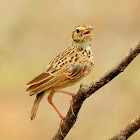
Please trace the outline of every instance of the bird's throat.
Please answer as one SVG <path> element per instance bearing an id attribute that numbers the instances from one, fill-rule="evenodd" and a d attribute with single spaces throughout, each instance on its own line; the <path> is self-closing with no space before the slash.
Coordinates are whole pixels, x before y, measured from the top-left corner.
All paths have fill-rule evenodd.
<path id="1" fill-rule="evenodd" d="M 88 47 L 92 45 L 91 44 L 90 41 L 82 42 L 80 42 L 72 41 L 72 45 L 74 45 L 77 49 L 81 49 L 79 48 L 84 49 Z"/>

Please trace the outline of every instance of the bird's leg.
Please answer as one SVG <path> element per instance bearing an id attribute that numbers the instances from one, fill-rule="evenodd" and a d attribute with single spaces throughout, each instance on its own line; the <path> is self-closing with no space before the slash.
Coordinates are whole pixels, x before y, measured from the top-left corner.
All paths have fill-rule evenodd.
<path id="1" fill-rule="evenodd" d="M 64 118 L 55 106 L 52 101 L 52 98 L 55 92 L 56 91 L 51 91 L 48 97 L 48 101 L 53 107 L 56 111 L 62 120 L 66 119 L 65 118 L 65 116 Z"/>
<path id="2" fill-rule="evenodd" d="M 56 111 L 60 117 L 61 119 L 59 126 L 60 134 L 61 132 L 62 136 L 63 136 L 61 129 L 61 126 L 62 122 L 65 118 L 65 116 L 64 118 L 55 106 L 52 101 L 52 98 L 55 92 L 56 91 L 51 91 L 48 97 L 48 101 L 53 107 Z"/>
<path id="3" fill-rule="evenodd" d="M 73 113 L 73 109 L 74 97 L 77 96 L 73 93 L 67 92 L 62 90 L 56 89 L 52 89 L 56 92 L 58 92 L 63 93 L 69 95 L 73 96 L 72 97 L 72 100 L 70 102 L 71 109 L 74 116 L 75 116 L 74 111 Z"/>

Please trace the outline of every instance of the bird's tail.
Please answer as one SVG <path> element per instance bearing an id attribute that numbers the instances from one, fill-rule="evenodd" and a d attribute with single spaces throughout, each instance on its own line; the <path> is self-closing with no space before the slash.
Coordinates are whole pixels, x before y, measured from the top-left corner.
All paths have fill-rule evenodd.
<path id="1" fill-rule="evenodd" d="M 30 118 L 31 116 L 31 120 L 33 120 L 36 116 L 39 105 L 44 94 L 44 92 L 40 92 L 42 93 L 37 94 L 32 108 Z"/>

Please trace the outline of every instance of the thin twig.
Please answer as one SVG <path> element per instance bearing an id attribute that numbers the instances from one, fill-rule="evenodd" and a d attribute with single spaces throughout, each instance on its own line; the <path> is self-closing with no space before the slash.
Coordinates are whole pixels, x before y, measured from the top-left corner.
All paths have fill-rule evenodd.
<path id="1" fill-rule="evenodd" d="M 99 89 L 104 86 L 104 85 L 108 83 L 114 78 L 122 72 L 124 71 L 124 70 L 130 63 L 140 52 L 140 41 L 139 43 L 135 45 L 135 46 L 131 48 L 128 54 L 116 65 L 104 74 L 98 78 L 88 85 L 81 85 L 79 90 L 74 99 L 73 110 L 73 112 L 72 113 L 71 108 L 69 110 L 66 116 L 66 118 L 63 122 L 61 126 L 61 130 L 63 134 L 63 137 L 61 134 L 59 130 L 58 130 L 52 140 L 63 140 L 70 130 L 76 121 L 77 117 L 77 116 L 82 105 L 85 99 L 87 98 L 94 93 Z M 75 115 L 73 115 L 73 113 L 74 112 Z"/>

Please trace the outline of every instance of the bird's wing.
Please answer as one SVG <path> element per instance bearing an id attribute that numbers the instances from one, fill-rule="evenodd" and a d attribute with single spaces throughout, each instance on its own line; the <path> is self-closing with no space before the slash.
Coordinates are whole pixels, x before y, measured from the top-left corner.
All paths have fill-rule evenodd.
<path id="1" fill-rule="evenodd" d="M 61 69 L 63 68 L 59 69 L 55 69 L 55 71 L 53 70 L 48 72 L 44 72 L 35 78 L 30 82 L 26 84 L 26 85 L 30 86 L 26 89 L 26 92 L 30 92 L 30 95 L 35 94 L 37 94 L 48 89 L 52 88 L 57 85 L 58 85 L 68 79 L 63 75 L 64 70 L 65 71 L 67 71 L 67 69 L 65 68 Z"/>
<path id="2" fill-rule="evenodd" d="M 73 48 L 68 48 L 67 50 L 60 54 L 52 60 L 44 72 L 38 76 L 28 83 L 25 85 L 29 86 L 26 91 L 26 92 L 30 92 L 30 95 L 37 94 L 44 91 L 53 89 L 54 88 L 60 87 L 69 83 L 77 80 L 82 77 L 87 75 L 91 70 L 93 65 L 93 63 L 89 61 L 83 61 L 83 57 L 78 57 L 78 59 L 79 61 L 76 60 L 75 53 L 73 53 Z"/>
<path id="3" fill-rule="evenodd" d="M 92 69 L 93 65 L 93 63 L 89 62 L 88 64 L 84 64 L 80 65 L 81 64 L 77 65 L 72 65 L 71 68 L 66 74 L 67 77 L 72 80 L 75 79 L 79 79 L 81 77 L 88 75 Z"/>
<path id="4" fill-rule="evenodd" d="M 54 69 L 54 68 L 53 64 L 55 59 L 53 59 L 48 65 L 43 73 L 42 73 L 38 76 L 36 77 L 25 85 L 28 86 L 29 86 L 42 82 L 52 76 L 51 75 L 50 71 L 53 69 Z"/>
<path id="5" fill-rule="evenodd" d="M 46 90 L 55 88 L 60 87 L 69 83 L 77 80 L 82 77 L 87 75 L 91 70 L 91 68 L 86 65 L 70 65 L 69 67 L 58 69 L 54 71 L 52 71 L 48 73 L 45 72 L 40 75 L 34 79 L 32 81 L 28 83 L 29 86 L 29 83 L 31 84 L 30 85 L 26 91 L 26 92 L 30 92 L 30 95 L 37 94 L 41 92 L 46 91 Z M 51 73 L 52 72 L 54 73 Z"/>

